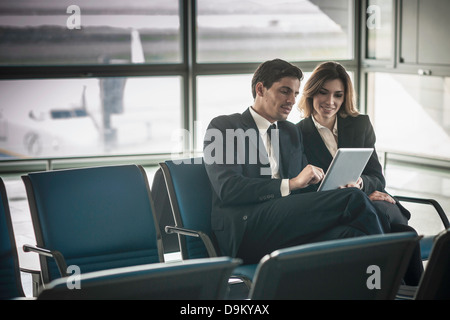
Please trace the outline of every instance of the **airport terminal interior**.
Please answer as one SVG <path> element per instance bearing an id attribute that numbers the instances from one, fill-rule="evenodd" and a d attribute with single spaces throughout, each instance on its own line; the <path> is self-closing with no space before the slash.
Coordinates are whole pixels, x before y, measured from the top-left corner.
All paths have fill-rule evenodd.
<path id="1" fill-rule="evenodd" d="M 4 0 L 0 4 L 0 177 L 5 181 L 21 268 L 39 270 L 38 255 L 23 252 L 22 245 L 36 243 L 25 187 L 21 177 L 29 172 L 134 163 L 144 166 L 150 186 L 161 161 L 202 155 L 203 139 L 209 122 L 218 115 L 242 112 L 252 104 L 251 79 L 256 67 L 263 61 L 281 58 L 301 68 L 305 75 L 301 88 L 316 66 L 323 61 L 336 61 L 344 65 L 352 80 L 360 113 L 369 115 L 376 134 L 376 149 L 387 183 L 386 190 L 392 195 L 436 199 L 450 219 L 450 62 L 449 21 L 450 0 L 281 0 L 260 1 L 248 0 L 121 0 L 73 1 L 31 0 L 22 1 Z M 432 207 L 420 204 L 404 204 L 413 213 L 409 223 L 420 235 L 433 236 L 445 229 Z M 24 291 L 29 298 L 33 295 L 31 276 L 21 272 Z M 302 119 L 301 113 L 295 106 L 287 120 L 296 123 Z M 177 261 L 182 258 L 177 250 L 165 253 L 167 261 Z"/>
<path id="2" fill-rule="evenodd" d="M 440 203 L 446 212 L 449 212 L 450 206 L 450 198 L 448 194 L 450 181 L 450 170 L 446 170 L 427 168 L 422 166 L 408 165 L 402 163 L 388 165 L 386 171 L 387 175 L 388 187 L 389 192 L 393 195 L 397 195 L 435 199 Z M 17 248 L 21 248 L 25 244 L 31 244 L 35 243 L 33 228 L 24 185 L 18 174 L 8 174 L 3 176 L 7 190 L 17 244 Z M 404 204 L 414 213 L 410 223 L 420 234 L 427 235 L 433 235 L 443 231 L 442 223 L 432 207 L 418 204 Z M 31 270 L 39 270 L 39 260 L 37 255 L 19 250 L 19 258 L 21 267 Z M 29 297 L 33 296 L 32 283 L 31 274 L 23 272 L 21 274 L 25 294 Z M 180 255 L 177 251 L 167 252 L 165 257 L 167 261 L 176 261 L 180 259 Z M 155 166 L 150 166 L 145 169 L 151 182 L 157 167 Z M 421 181 L 417 184 L 413 181 Z"/>

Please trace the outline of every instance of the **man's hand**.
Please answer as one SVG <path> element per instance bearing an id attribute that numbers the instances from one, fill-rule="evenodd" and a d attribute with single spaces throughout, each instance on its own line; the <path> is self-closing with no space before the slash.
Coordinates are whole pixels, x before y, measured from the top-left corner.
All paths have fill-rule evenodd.
<path id="1" fill-rule="evenodd" d="M 299 189 L 304 188 L 310 185 L 319 183 L 323 178 L 324 177 L 324 173 L 322 169 L 318 167 L 311 165 L 307 165 L 300 173 L 298 176 L 289 180 L 289 187 L 290 191 Z"/>

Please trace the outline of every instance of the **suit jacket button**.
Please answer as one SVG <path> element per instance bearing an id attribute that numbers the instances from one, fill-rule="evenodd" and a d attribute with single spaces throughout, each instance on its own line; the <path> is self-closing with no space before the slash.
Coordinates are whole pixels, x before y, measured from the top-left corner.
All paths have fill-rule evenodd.
<path id="1" fill-rule="evenodd" d="M 244 215 L 243 218 L 244 221 L 247 220 L 248 216 L 246 215 Z"/>

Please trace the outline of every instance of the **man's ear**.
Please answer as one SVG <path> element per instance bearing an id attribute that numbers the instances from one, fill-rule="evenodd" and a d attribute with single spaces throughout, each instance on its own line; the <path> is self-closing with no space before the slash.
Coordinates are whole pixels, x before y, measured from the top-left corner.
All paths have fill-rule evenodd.
<path id="1" fill-rule="evenodd" d="M 261 96 L 265 95 L 264 94 L 264 89 L 265 89 L 263 84 L 262 82 L 258 82 L 255 87 L 255 89 L 256 95 Z"/>

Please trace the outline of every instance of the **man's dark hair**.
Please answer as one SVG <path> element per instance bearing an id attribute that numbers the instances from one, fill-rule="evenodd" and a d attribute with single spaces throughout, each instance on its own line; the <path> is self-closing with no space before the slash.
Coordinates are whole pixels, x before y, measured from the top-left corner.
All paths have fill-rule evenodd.
<path id="1" fill-rule="evenodd" d="M 258 66 L 253 76 L 252 81 L 252 92 L 253 98 L 256 98 L 256 91 L 255 87 L 258 82 L 262 82 L 264 87 L 268 89 L 276 82 L 285 77 L 293 77 L 298 79 L 301 81 L 303 78 L 303 74 L 301 70 L 296 66 L 290 63 L 280 59 L 275 59 L 273 60 L 267 61 Z"/>

